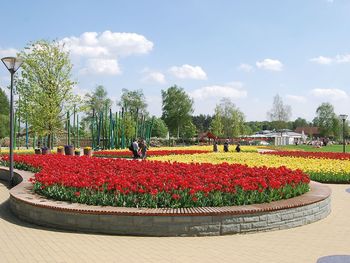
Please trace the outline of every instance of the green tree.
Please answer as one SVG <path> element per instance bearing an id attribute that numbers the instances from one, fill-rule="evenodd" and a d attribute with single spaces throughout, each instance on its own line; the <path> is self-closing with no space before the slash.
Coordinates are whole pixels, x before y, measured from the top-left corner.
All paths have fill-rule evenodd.
<path id="1" fill-rule="evenodd" d="M 90 133 L 91 129 L 92 119 L 93 115 L 93 111 L 95 111 L 95 116 L 99 116 L 102 111 L 105 115 L 106 108 L 106 106 L 108 110 L 110 109 L 112 105 L 112 101 L 108 98 L 108 94 L 106 90 L 103 85 L 97 85 L 92 93 L 87 93 L 85 96 L 83 105 L 80 109 L 85 112 L 85 116 L 82 121 L 82 125 L 87 128 L 85 130 L 86 133 Z"/>
<path id="2" fill-rule="evenodd" d="M 171 133 L 179 138 L 180 134 L 180 130 L 191 121 L 191 115 L 193 112 L 193 101 L 183 89 L 175 85 L 165 90 L 161 90 L 162 98 L 162 118 L 167 125 Z"/>
<path id="3" fill-rule="evenodd" d="M 0 110 L 0 114 L 5 115 L 9 115 L 9 100 L 5 92 L 5 91 L 0 88 L 0 106 L 1 104 Z"/>
<path id="4" fill-rule="evenodd" d="M 333 105 L 329 103 L 322 103 L 316 110 L 316 117 L 314 120 L 314 124 L 319 127 L 319 131 L 321 136 L 338 138 L 341 124 L 340 126 L 340 121 L 337 115 L 335 114 Z"/>
<path id="5" fill-rule="evenodd" d="M 213 134 L 218 137 L 222 137 L 224 136 L 222 116 L 223 115 L 221 111 L 220 107 L 216 107 L 214 116 L 212 120 L 210 129 Z"/>
<path id="6" fill-rule="evenodd" d="M 134 116 L 135 116 L 137 111 L 142 114 L 144 115 L 148 115 L 146 99 L 142 90 L 141 89 L 137 90 L 131 91 L 127 89 L 122 89 L 122 93 L 120 102 L 118 104 L 119 106 L 124 107 L 125 111 L 129 112 Z"/>
<path id="7" fill-rule="evenodd" d="M 154 120 L 152 128 L 152 133 L 151 133 L 153 137 L 165 138 L 167 136 L 168 130 L 168 129 L 164 121 L 160 118 L 154 118 Z"/>
<path id="8" fill-rule="evenodd" d="M 58 41 L 51 41 L 40 40 L 28 45 L 20 54 L 24 61 L 22 66 L 21 77 L 17 78 L 16 84 L 17 92 L 25 102 L 25 107 L 21 107 L 22 117 L 27 112 L 28 120 L 32 130 L 41 135 L 48 135 L 49 147 L 52 147 L 51 142 L 51 136 L 56 133 L 62 130 L 64 120 L 66 111 L 71 108 L 76 101 L 76 97 L 72 94 L 72 89 L 75 84 L 71 79 L 71 73 L 72 65 L 70 61 L 68 52 L 64 51 L 63 47 Z"/>
<path id="9" fill-rule="evenodd" d="M 309 126 L 309 124 L 306 119 L 305 119 L 298 117 L 293 123 L 292 125 L 294 130 L 298 127 L 305 127 Z"/>
<path id="10" fill-rule="evenodd" d="M 182 138 L 191 139 L 196 136 L 197 132 L 196 127 L 191 121 L 186 122 L 181 130 L 180 135 Z"/>
<path id="11" fill-rule="evenodd" d="M 0 138 L 3 138 L 9 136 L 9 100 L 5 92 L 0 88 L 0 131 Z"/>
<path id="12" fill-rule="evenodd" d="M 245 123 L 244 119 L 245 119 L 244 115 L 228 98 L 223 98 L 218 106 L 216 105 L 214 118 L 212 122 L 212 131 L 216 136 L 223 137 L 237 137 L 245 133 Z"/>
<path id="13" fill-rule="evenodd" d="M 212 119 L 213 118 L 209 115 L 208 115 L 201 114 L 197 116 L 193 116 L 192 119 L 193 124 L 195 125 L 198 132 L 204 132 L 208 131 L 211 125 Z"/>
<path id="14" fill-rule="evenodd" d="M 112 101 L 108 98 L 108 94 L 106 90 L 103 85 L 98 85 L 92 93 L 87 93 L 85 96 L 85 110 L 86 114 L 90 119 L 92 116 L 93 109 L 97 113 L 105 111 L 106 105 L 108 109 L 112 106 Z"/>
<path id="15" fill-rule="evenodd" d="M 272 125 L 275 129 L 280 130 L 288 127 L 288 122 L 291 116 L 291 106 L 287 105 L 284 105 L 284 104 L 281 97 L 278 94 L 274 97 L 273 102 L 273 106 L 271 110 L 267 113 L 268 117 L 273 123 L 273 125 Z"/>

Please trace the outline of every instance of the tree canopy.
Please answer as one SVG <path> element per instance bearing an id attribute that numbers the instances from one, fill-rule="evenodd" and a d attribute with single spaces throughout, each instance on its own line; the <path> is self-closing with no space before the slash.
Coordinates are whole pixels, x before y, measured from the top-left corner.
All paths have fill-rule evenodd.
<path id="1" fill-rule="evenodd" d="M 0 88 L 0 131 L 0 138 L 3 138 L 9 135 L 9 100 L 5 92 Z"/>
<path id="2" fill-rule="evenodd" d="M 122 93 L 120 102 L 118 104 L 119 106 L 124 107 L 124 110 L 131 113 L 134 117 L 136 113 L 137 112 L 143 115 L 148 115 L 146 99 L 142 90 L 142 89 L 131 91 L 127 89 L 122 89 Z"/>
<path id="3" fill-rule="evenodd" d="M 71 75 L 72 65 L 69 58 L 69 54 L 64 50 L 62 44 L 56 41 L 51 41 L 40 40 L 28 45 L 20 54 L 24 61 L 22 65 L 21 77 L 17 78 L 16 88 L 19 95 L 24 99 L 21 105 L 21 110 L 22 114 L 27 113 L 28 122 L 32 130 L 41 135 L 48 135 L 50 144 L 50 139 L 53 134 L 62 130 L 63 119 L 67 110 L 75 103 L 76 97 L 72 94 L 72 89 L 75 84 L 71 79 Z"/>
<path id="4" fill-rule="evenodd" d="M 213 116 L 211 129 L 214 134 L 219 137 L 230 137 L 230 138 L 239 136 L 244 134 L 246 130 L 244 122 L 245 117 L 243 113 L 227 98 L 223 98 L 220 103 L 221 104 L 216 105 L 214 118 Z"/>
<path id="5" fill-rule="evenodd" d="M 161 138 L 165 138 L 167 136 L 168 130 L 168 129 L 164 121 L 160 118 L 154 118 L 154 120 L 152 128 L 152 136 Z"/>
<path id="6" fill-rule="evenodd" d="M 162 98 L 162 118 L 167 125 L 172 135 L 177 135 L 178 139 L 180 135 L 180 129 L 184 128 L 186 125 L 190 125 L 191 121 L 191 116 L 193 112 L 193 101 L 185 91 L 180 87 L 175 85 L 165 90 L 161 90 Z"/>
<path id="7" fill-rule="evenodd" d="M 314 124 L 319 127 L 319 129 L 321 136 L 328 137 L 337 137 L 339 136 L 340 128 L 340 121 L 337 115 L 335 114 L 333 105 L 329 103 L 322 103 L 316 110 L 316 117 L 314 120 Z"/>

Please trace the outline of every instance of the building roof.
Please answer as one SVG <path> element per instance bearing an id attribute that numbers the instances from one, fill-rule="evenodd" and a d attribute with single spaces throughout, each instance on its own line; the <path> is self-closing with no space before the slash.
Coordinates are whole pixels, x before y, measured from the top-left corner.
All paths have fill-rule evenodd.
<path id="1" fill-rule="evenodd" d="M 311 127 L 305 126 L 307 127 L 298 127 L 294 130 L 296 131 L 294 132 L 301 133 L 304 131 L 305 134 L 310 135 L 318 135 L 320 134 L 319 129 L 318 127 Z"/>

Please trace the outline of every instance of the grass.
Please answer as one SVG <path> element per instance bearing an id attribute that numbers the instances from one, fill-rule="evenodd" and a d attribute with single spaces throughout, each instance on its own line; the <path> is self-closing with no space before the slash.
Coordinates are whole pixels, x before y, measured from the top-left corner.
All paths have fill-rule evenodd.
<path id="1" fill-rule="evenodd" d="M 332 145 L 324 146 L 320 148 L 317 148 L 313 146 L 307 145 L 289 145 L 287 146 L 279 146 L 273 147 L 274 149 L 279 150 L 298 150 L 314 152 L 343 152 L 343 145 Z M 350 153 L 350 145 L 346 145 L 346 149 L 345 149 L 347 153 Z"/>

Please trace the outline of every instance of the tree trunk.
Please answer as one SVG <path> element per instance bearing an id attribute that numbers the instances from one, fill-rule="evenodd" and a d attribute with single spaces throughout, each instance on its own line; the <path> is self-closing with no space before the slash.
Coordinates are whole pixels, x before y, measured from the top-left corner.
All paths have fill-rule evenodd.
<path id="1" fill-rule="evenodd" d="M 51 130 L 48 135 L 48 142 L 46 143 L 48 143 L 47 147 L 50 149 L 52 149 L 52 140 L 51 139 L 52 137 Z"/>

